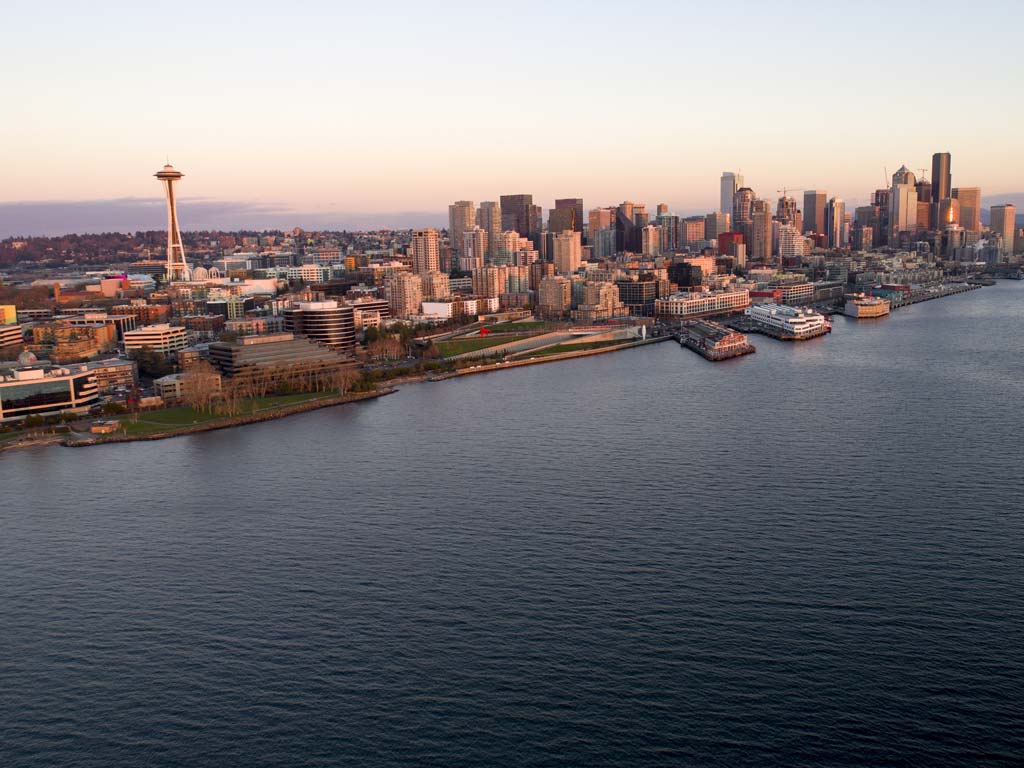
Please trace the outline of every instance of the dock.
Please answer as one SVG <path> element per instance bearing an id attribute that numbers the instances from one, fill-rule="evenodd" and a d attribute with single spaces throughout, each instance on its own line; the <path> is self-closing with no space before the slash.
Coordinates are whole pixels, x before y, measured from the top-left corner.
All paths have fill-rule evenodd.
<path id="1" fill-rule="evenodd" d="M 679 330 L 672 335 L 681 345 L 695 351 L 707 360 L 717 362 L 742 356 L 756 352 L 756 348 L 749 343 L 746 336 L 718 323 L 706 320 L 698 320 L 684 322 Z"/>

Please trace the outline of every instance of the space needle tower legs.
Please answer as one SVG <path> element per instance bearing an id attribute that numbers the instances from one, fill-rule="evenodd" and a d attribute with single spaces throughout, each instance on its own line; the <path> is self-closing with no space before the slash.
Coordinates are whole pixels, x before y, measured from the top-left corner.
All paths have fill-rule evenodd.
<path id="1" fill-rule="evenodd" d="M 174 183 L 182 178 L 184 174 L 176 170 L 169 163 L 160 171 L 153 175 L 164 183 L 168 209 L 167 244 L 167 282 L 174 282 L 188 279 L 189 269 L 185 259 L 185 255 L 178 222 L 174 189 Z"/>

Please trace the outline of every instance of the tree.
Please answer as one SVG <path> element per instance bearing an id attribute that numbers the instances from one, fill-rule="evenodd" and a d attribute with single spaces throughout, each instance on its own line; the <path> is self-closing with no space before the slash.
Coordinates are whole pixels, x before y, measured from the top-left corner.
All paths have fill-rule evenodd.
<path id="1" fill-rule="evenodd" d="M 189 368 L 187 372 L 181 374 L 182 390 L 182 398 L 184 402 L 198 412 L 212 412 L 221 389 L 221 376 L 208 361 L 200 361 Z"/>
<path id="2" fill-rule="evenodd" d="M 131 352 L 129 356 L 137 362 L 140 374 L 152 378 L 159 378 L 166 375 L 170 372 L 170 365 L 165 356 L 148 346 L 144 346 Z"/>

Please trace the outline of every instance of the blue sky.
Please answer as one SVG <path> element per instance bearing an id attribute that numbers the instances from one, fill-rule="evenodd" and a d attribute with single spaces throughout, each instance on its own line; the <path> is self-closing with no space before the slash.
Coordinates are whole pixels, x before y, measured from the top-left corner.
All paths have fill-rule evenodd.
<path id="1" fill-rule="evenodd" d="M 1024 12 L 1008 2 L 864 2 L 840 6 L 820 2 L 730 3 L 438 3 L 29 3 L 17 0 L 4 11 L 7 38 L 0 52 L 4 117 L 0 122 L 0 202 L 121 200 L 160 194 L 152 175 L 167 157 L 186 174 L 181 195 L 314 217 L 443 210 L 454 199 L 494 199 L 502 193 L 531 192 L 546 207 L 558 196 L 583 196 L 588 206 L 632 199 L 688 212 L 714 207 L 720 171 L 741 169 L 757 193 L 774 199 L 777 188 L 821 187 L 856 204 L 903 162 L 913 169 L 929 166 L 933 151 L 952 151 L 954 184 L 982 187 L 986 195 L 1019 191 L 1022 171 L 1019 38 Z"/>

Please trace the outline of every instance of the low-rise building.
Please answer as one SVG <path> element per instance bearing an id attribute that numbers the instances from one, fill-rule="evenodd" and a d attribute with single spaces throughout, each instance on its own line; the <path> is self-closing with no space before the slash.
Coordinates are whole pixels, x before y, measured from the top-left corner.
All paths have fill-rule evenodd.
<path id="1" fill-rule="evenodd" d="M 29 366 L 16 368 L 0 376 L 0 421 L 8 421 L 33 416 L 45 416 L 68 412 L 84 412 L 97 403 L 99 394 L 95 375 L 84 365 L 64 367 Z"/>
<path id="2" fill-rule="evenodd" d="M 24 341 L 23 334 L 23 330 L 21 325 L 0 325 L 0 359 L 12 359 L 21 351 L 21 347 Z"/>
<path id="3" fill-rule="evenodd" d="M 655 303 L 655 314 L 660 317 L 676 319 L 693 318 L 741 311 L 750 305 L 750 296 L 747 288 L 738 290 L 698 291 L 687 293 L 677 293 L 664 298 L 657 299 Z"/>
<path id="4" fill-rule="evenodd" d="M 188 373 L 174 373 L 154 380 L 153 385 L 155 395 L 161 398 L 165 402 L 172 402 L 179 401 L 184 397 Z M 215 393 L 221 392 L 221 376 L 211 377 L 210 385 Z"/>
<path id="5" fill-rule="evenodd" d="M 754 351 L 745 334 L 734 331 L 719 324 L 709 321 L 697 320 L 685 322 L 682 331 L 684 344 L 697 351 L 705 357 L 712 360 L 720 360 Z"/>
<path id="6" fill-rule="evenodd" d="M 173 354 L 189 345 L 188 334 L 185 328 L 163 324 L 156 324 L 142 327 L 124 334 L 124 347 L 126 352 L 147 348 L 165 355 Z"/>
<path id="7" fill-rule="evenodd" d="M 291 333 L 280 333 L 266 336 L 252 336 L 242 337 L 233 342 L 214 342 L 208 347 L 210 362 L 226 377 L 242 376 L 261 372 L 265 373 L 288 369 L 309 372 L 355 367 L 352 358 L 337 351 L 314 343 L 309 339 L 298 337 Z"/>
<path id="8" fill-rule="evenodd" d="M 138 367 L 135 360 L 121 358 L 92 361 L 86 364 L 88 368 L 95 376 L 99 392 L 104 395 L 119 389 L 130 389 L 136 386 L 138 382 Z"/>

